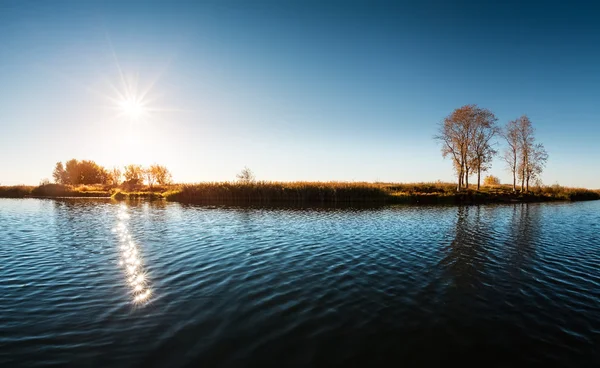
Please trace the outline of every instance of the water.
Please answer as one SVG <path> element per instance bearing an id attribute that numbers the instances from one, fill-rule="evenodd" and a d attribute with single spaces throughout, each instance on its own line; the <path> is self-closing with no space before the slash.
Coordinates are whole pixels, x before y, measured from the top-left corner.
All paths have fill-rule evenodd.
<path id="1" fill-rule="evenodd" d="M 274 209 L 214 208 L 157 202 L 119 204 L 111 201 L 0 199 L 0 366 L 8 367 L 52 364 L 78 366 L 325 366 L 374 365 L 433 366 L 451 363 L 475 363 L 490 366 L 513 366 L 517 363 L 587 366 L 600 365 L 600 202 L 458 207 L 397 207 L 377 209 Z"/>

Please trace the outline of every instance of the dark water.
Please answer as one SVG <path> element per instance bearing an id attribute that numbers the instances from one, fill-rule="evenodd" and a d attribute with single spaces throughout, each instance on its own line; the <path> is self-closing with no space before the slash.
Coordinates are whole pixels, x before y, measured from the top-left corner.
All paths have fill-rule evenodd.
<path id="1" fill-rule="evenodd" d="M 511 366 L 520 363 L 572 366 L 597 366 L 600 362 L 600 202 L 459 207 L 404 207 L 364 210 L 336 209 L 222 209 L 143 202 L 124 205 L 106 201 L 1 200 L 0 205 L 0 367 L 54 364 L 76 366 L 279 366 L 434 366 L 451 363 Z"/>

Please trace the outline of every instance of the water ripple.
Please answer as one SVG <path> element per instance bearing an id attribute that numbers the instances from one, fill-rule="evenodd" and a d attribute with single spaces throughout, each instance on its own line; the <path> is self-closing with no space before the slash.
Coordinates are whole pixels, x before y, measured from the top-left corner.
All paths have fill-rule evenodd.
<path id="1" fill-rule="evenodd" d="M 153 202 L 131 202 L 126 205 L 96 200 L 0 200 L 0 366 L 72 365 L 77 366 L 362 366 L 391 365 L 428 366 L 452 363 L 509 366 L 523 364 L 561 366 L 597 366 L 600 362 L 600 268 L 599 203 L 507 205 L 460 207 L 391 207 L 376 209 L 213 208 Z"/>

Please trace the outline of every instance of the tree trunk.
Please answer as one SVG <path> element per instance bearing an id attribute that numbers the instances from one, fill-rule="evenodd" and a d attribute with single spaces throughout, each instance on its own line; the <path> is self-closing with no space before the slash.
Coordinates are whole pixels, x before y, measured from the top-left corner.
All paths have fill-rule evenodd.
<path id="1" fill-rule="evenodd" d="M 468 179 L 469 175 L 469 171 L 467 167 L 465 170 L 465 188 L 468 189 L 469 187 L 469 183 Z"/>
<path id="2" fill-rule="evenodd" d="M 517 171 L 513 170 L 513 193 L 517 192 L 516 191 L 516 172 Z"/>
<path id="3" fill-rule="evenodd" d="M 520 188 L 521 193 L 523 193 L 525 184 L 525 171 L 523 170 L 521 170 L 521 190 Z"/>
<path id="4" fill-rule="evenodd" d="M 481 167 L 482 166 L 478 165 L 477 174 L 477 189 L 479 192 L 480 188 L 480 184 L 481 172 Z"/>
<path id="5" fill-rule="evenodd" d="M 526 191 L 529 192 L 529 185 L 530 175 L 527 175 L 526 184 Z"/>
<path id="6" fill-rule="evenodd" d="M 516 152 L 514 156 L 514 160 L 513 173 L 513 193 L 516 193 L 516 169 L 517 171 L 516 164 L 517 166 Z"/>
<path id="7" fill-rule="evenodd" d="M 520 192 L 523 193 L 524 191 L 524 178 L 521 179 L 521 183 L 520 187 L 521 185 Z"/>

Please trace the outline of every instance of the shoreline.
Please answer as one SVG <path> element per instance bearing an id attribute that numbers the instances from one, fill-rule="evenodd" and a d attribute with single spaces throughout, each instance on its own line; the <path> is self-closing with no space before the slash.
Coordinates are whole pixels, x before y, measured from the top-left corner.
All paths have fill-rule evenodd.
<path id="1" fill-rule="evenodd" d="M 566 202 L 600 200 L 600 190 L 594 190 L 556 186 L 535 188 L 527 193 L 513 192 L 511 186 L 482 187 L 481 190 L 469 189 L 457 192 L 454 184 L 446 183 L 422 183 L 410 184 L 376 183 L 320 182 L 268 182 L 246 183 L 220 182 L 147 187 L 142 186 L 130 187 L 113 187 L 97 185 L 76 187 L 56 184 L 48 184 L 37 186 L 0 186 L 0 198 L 90 198 L 122 200 L 143 199 L 195 204 L 218 205 L 353 205 L 375 205 L 412 204 L 416 205 L 455 204 L 520 203 L 553 202 Z"/>

